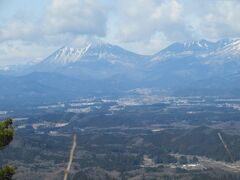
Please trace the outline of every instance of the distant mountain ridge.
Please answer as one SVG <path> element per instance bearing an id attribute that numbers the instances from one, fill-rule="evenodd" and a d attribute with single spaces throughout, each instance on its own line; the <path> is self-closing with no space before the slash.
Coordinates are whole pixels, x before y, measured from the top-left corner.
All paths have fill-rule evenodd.
<path id="1" fill-rule="evenodd" d="M 86 45 L 80 48 L 76 48 L 65 46 L 59 49 L 40 63 L 61 64 L 63 65 L 77 62 L 83 60 L 106 60 L 112 63 L 119 60 L 125 61 L 129 59 L 134 60 L 137 58 L 142 56 L 124 49 L 118 46 L 107 43 L 100 41 L 96 41 L 98 42 L 90 42 L 86 43 Z"/>
<path id="2" fill-rule="evenodd" d="M 82 48 L 76 48 L 65 46 L 59 49 L 38 64 L 32 67 L 32 72 L 55 72 L 67 74 L 75 74 L 82 75 L 82 71 L 89 72 L 94 71 L 96 72 L 105 71 L 110 74 L 128 73 L 133 70 L 136 74 L 141 71 L 153 71 L 148 67 L 153 67 L 161 61 L 181 59 L 182 63 L 184 64 L 186 59 L 193 59 L 197 58 L 199 60 L 199 64 L 212 65 L 221 64 L 225 64 L 230 62 L 239 63 L 238 59 L 240 58 L 240 39 L 224 39 L 214 42 L 204 40 L 180 43 L 174 43 L 166 48 L 151 56 L 141 55 L 132 52 L 124 49 L 118 46 L 100 41 L 87 42 Z M 101 73 L 98 75 L 103 76 L 103 74 Z M 81 73 L 77 72 L 81 70 Z"/>
<path id="3" fill-rule="evenodd" d="M 8 99 L 4 97 L 12 97 L 14 102 L 18 98 L 23 99 L 32 99 L 36 100 L 40 97 L 50 100 L 54 97 L 54 99 L 72 98 L 84 95 L 109 94 L 115 94 L 123 93 L 135 88 L 149 88 L 158 89 L 170 95 L 201 95 L 240 96 L 240 39 L 223 39 L 216 42 L 212 42 L 205 40 L 181 43 L 175 43 L 153 55 L 147 56 L 138 54 L 124 49 L 118 46 L 103 42 L 90 42 L 80 48 L 76 48 L 64 46 L 56 51 L 41 62 L 22 68 L 16 73 L 15 69 L 10 71 L 4 70 L 0 79 L 0 83 L 4 84 L 4 88 L 0 89 L 0 99 L 3 101 Z"/>
<path id="4" fill-rule="evenodd" d="M 76 48 L 65 46 L 59 49 L 42 61 L 28 70 L 31 72 L 54 72 L 77 76 L 94 76 L 94 73 L 98 77 L 102 76 L 106 77 L 108 73 L 112 75 L 122 73 L 127 73 L 129 69 L 133 70 L 140 65 L 145 63 L 149 56 L 140 55 L 124 49 L 118 46 L 107 43 L 101 41 L 93 42 L 88 42 L 84 46 L 80 48 Z"/>
<path id="5" fill-rule="evenodd" d="M 153 60 L 164 60 L 178 56 L 184 57 L 189 56 L 196 56 L 194 57 L 200 56 L 204 58 L 218 58 L 221 56 L 228 57 L 232 58 L 231 57 L 235 56 L 234 58 L 238 57 L 239 59 L 240 55 L 240 39 L 221 39 L 221 40 L 214 42 L 209 41 L 205 40 L 196 41 L 181 43 L 177 42 L 172 44 L 166 48 L 157 53 L 153 56 Z"/>
<path id="6" fill-rule="evenodd" d="M 225 38 L 215 42 L 208 41 L 203 39 L 198 41 L 182 42 L 184 43 L 177 42 L 172 44 L 156 53 L 152 55 L 141 55 L 124 49 L 118 46 L 107 43 L 100 40 L 93 40 L 85 42 L 83 46 L 78 48 L 69 46 L 64 46 L 57 50 L 53 53 L 38 63 L 33 63 L 32 65 L 35 69 L 35 66 L 66 66 L 77 63 L 89 61 L 97 61 L 99 60 L 106 61 L 112 64 L 130 65 L 135 66 L 135 63 L 140 63 L 144 58 L 146 64 L 151 63 L 148 61 L 159 60 L 164 60 L 173 58 L 193 56 L 195 57 L 199 56 L 203 58 L 221 58 L 219 59 L 226 58 L 230 59 L 233 58 L 240 58 L 240 39 L 229 39 Z M 16 70 L 17 66 L 2 67 L 1 70 L 3 71 L 7 71 L 13 67 Z M 40 71 L 47 67 L 43 67 Z M 28 63 L 27 66 L 31 66 Z"/>

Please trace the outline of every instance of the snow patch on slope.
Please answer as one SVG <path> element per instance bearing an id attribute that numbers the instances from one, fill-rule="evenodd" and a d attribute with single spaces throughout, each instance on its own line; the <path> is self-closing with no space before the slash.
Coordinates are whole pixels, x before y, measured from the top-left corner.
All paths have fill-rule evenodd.
<path id="1" fill-rule="evenodd" d="M 52 55 L 48 58 L 47 57 L 47 62 L 53 64 L 59 64 L 63 65 L 71 63 L 73 63 L 80 60 L 83 55 L 87 52 L 90 47 L 90 45 L 89 45 L 85 47 L 80 49 L 76 49 L 71 47 L 66 47 L 68 46 L 63 47 L 57 51 Z"/>

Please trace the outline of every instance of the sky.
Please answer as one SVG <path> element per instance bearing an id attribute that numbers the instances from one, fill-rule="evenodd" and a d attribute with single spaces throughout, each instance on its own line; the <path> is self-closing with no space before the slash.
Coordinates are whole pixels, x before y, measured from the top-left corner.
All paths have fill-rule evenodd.
<path id="1" fill-rule="evenodd" d="M 0 66 L 11 65 L 40 61 L 59 48 L 65 45 L 78 47 L 89 38 L 96 38 L 122 47 L 140 54 L 153 54 L 159 51 L 174 42 L 180 42 L 204 39 L 215 41 L 224 38 L 238 38 L 240 35 L 240 0 L 20 0 L 0 0 Z"/>

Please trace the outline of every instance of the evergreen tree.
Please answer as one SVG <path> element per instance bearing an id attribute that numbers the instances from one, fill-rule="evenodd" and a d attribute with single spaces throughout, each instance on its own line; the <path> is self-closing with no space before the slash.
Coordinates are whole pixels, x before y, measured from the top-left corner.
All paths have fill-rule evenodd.
<path id="1" fill-rule="evenodd" d="M 5 147 L 12 141 L 14 133 L 14 127 L 13 129 L 12 124 L 13 122 L 11 118 L 9 118 L 5 120 L 1 122 L 0 123 L 0 150 L 1 150 Z M 8 166 L 0 167 L 0 180 L 12 180 L 12 176 L 13 176 L 15 172 L 15 168 L 12 167 L 7 165 Z"/>

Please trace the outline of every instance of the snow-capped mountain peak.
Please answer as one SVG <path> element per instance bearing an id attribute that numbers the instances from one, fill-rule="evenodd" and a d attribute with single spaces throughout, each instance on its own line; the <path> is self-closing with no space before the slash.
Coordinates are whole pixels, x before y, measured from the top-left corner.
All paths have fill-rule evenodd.
<path id="1" fill-rule="evenodd" d="M 231 42 L 231 43 L 226 45 L 224 48 L 225 49 L 229 50 L 233 53 L 236 54 L 234 53 L 238 53 L 239 55 L 240 51 L 240 39 L 238 39 Z"/>
<path id="2" fill-rule="evenodd" d="M 105 52 L 108 49 L 110 49 L 114 47 L 114 46 L 104 42 L 100 40 L 92 39 L 93 40 L 86 41 L 83 46 L 75 48 L 75 47 L 68 46 L 64 46 L 59 49 L 42 61 L 43 64 L 51 64 L 64 65 L 74 63 L 81 60 L 84 57 L 93 55 L 95 56 L 99 53 Z"/>
<path id="3" fill-rule="evenodd" d="M 212 44 L 212 43 L 206 40 L 203 39 L 198 41 L 187 42 L 183 43 L 183 47 L 186 48 L 193 49 L 191 48 L 196 49 L 196 48 L 203 49 L 208 49 Z"/>
<path id="4" fill-rule="evenodd" d="M 222 56 L 222 58 L 227 58 L 229 59 L 231 57 L 238 57 L 239 59 L 240 55 L 240 39 L 237 39 L 233 40 L 230 41 L 230 39 L 228 42 L 224 43 L 223 47 L 217 51 L 216 50 L 216 55 L 218 56 Z"/>
<path id="5" fill-rule="evenodd" d="M 215 43 L 209 41 L 202 39 L 204 40 L 195 41 L 180 43 L 179 42 L 175 43 L 174 43 L 166 48 L 159 52 L 160 54 L 163 53 L 167 53 L 165 52 L 172 53 L 179 53 L 190 52 L 194 52 L 194 53 L 207 51 L 211 50 L 215 48 Z"/>
<path id="6" fill-rule="evenodd" d="M 158 53 L 154 55 L 151 61 L 155 62 L 156 61 L 164 61 L 169 59 L 182 58 L 190 57 L 193 58 L 202 58 L 204 63 L 207 64 L 224 64 L 229 62 L 232 61 L 238 62 L 240 58 L 240 39 L 233 39 L 227 38 L 229 39 L 222 39 L 218 41 L 214 42 L 209 41 L 205 40 L 196 41 L 180 43 L 178 42 L 173 44 L 162 50 Z"/>
<path id="7" fill-rule="evenodd" d="M 51 65 L 54 69 L 58 66 L 62 66 L 71 65 L 71 66 L 76 63 L 81 64 L 90 62 L 94 62 L 98 63 L 101 62 L 111 64 L 120 64 L 126 66 L 132 66 L 132 64 L 136 61 L 141 62 L 141 60 L 145 58 L 145 56 L 139 55 L 132 52 L 126 50 L 118 46 L 107 43 L 103 41 L 96 39 L 95 39 L 84 42 L 81 47 L 74 48 L 74 47 L 65 46 L 59 49 L 40 63 L 39 62 L 38 68 L 43 69 Z"/>
<path id="8" fill-rule="evenodd" d="M 45 62 L 53 64 L 60 64 L 62 65 L 75 62 L 79 60 L 88 50 L 90 47 L 90 45 L 87 46 L 79 49 L 71 47 L 65 46 L 61 48 L 51 55 L 45 60 Z"/>

